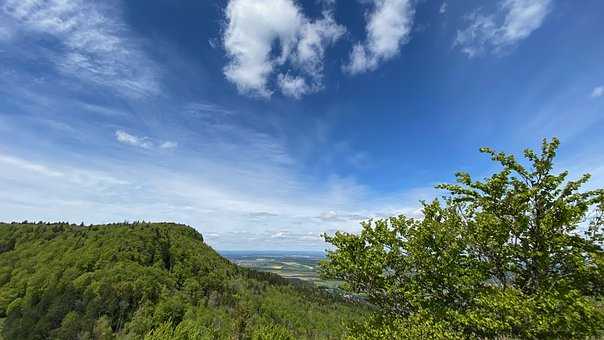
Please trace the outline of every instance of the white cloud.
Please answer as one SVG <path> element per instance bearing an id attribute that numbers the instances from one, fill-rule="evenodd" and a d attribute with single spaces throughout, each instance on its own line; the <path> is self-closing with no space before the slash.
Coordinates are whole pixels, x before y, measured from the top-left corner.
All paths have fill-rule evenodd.
<path id="1" fill-rule="evenodd" d="M 271 78 L 277 68 L 289 66 L 290 69 L 295 69 L 315 83 L 314 89 L 320 88 L 325 48 L 343 35 L 345 29 L 334 21 L 329 11 L 324 11 L 322 19 L 312 21 L 303 14 L 301 8 L 292 0 L 276 0 L 272 1 L 252 0 L 231 0 L 226 9 L 226 27 L 223 38 L 223 42 L 229 61 L 224 70 L 225 77 L 235 84 L 240 93 L 263 97 L 270 97 L 272 93 Z M 291 96 L 292 92 L 283 92 Z M 278 51 L 273 48 L 277 45 Z"/>
<path id="2" fill-rule="evenodd" d="M 297 47 L 296 52 L 293 56 L 295 62 L 301 66 L 310 76 L 321 76 L 323 69 L 323 61 L 326 47 L 331 44 L 335 43 L 346 31 L 344 27 L 337 24 L 329 11 L 324 11 L 322 19 L 311 22 L 307 20 L 300 29 L 300 36 Z"/>
<path id="3" fill-rule="evenodd" d="M 293 77 L 288 74 L 284 75 L 279 73 L 278 79 L 278 83 L 279 87 L 284 95 L 298 99 L 309 92 L 311 90 L 303 77 Z"/>
<path id="4" fill-rule="evenodd" d="M 13 21 L 16 32 L 49 35 L 58 40 L 61 45 L 53 49 L 45 56 L 38 56 L 38 58 L 47 57 L 65 74 L 82 80 L 113 88 L 121 93 L 137 97 L 159 93 L 159 83 L 153 70 L 155 65 L 149 60 L 139 47 L 132 35 L 118 19 L 119 15 L 114 8 L 104 7 L 101 3 L 78 0 L 67 1 L 63 0 L 6 0 L 0 10 L 5 15 L 1 19 Z"/>
<path id="5" fill-rule="evenodd" d="M 278 0 L 269 2 L 249 0 L 231 0 L 226 8 L 227 28 L 224 34 L 224 46 L 231 60 L 225 69 L 225 74 L 228 79 L 236 84 L 241 93 L 253 93 L 263 96 L 268 96 L 272 93 L 267 87 L 267 80 L 275 64 L 282 63 L 286 60 L 295 42 L 297 33 L 303 21 L 299 8 L 290 0 Z M 272 60 L 270 55 L 275 41 L 279 42 L 281 50 L 279 55 Z"/>
<path id="6" fill-rule="evenodd" d="M 359 43 L 354 45 L 352 51 L 350 55 L 350 60 L 349 64 L 345 65 L 343 69 L 351 74 L 356 74 L 360 73 L 377 68 L 377 59 L 371 57 L 368 53 L 366 47 Z"/>
<path id="7" fill-rule="evenodd" d="M 117 130 L 115 133 L 116 139 L 121 143 L 133 146 L 141 147 L 142 148 L 149 149 L 153 147 L 153 143 L 149 139 L 148 137 L 139 137 L 128 133 L 122 130 Z"/>
<path id="8" fill-rule="evenodd" d="M 492 17 L 483 15 L 478 13 L 473 13 L 466 18 L 471 22 L 470 26 L 462 31 L 458 31 L 454 45 L 459 47 L 463 53 L 467 54 L 470 58 L 475 56 L 480 53 L 484 52 L 486 46 L 492 44 L 496 39 L 496 35 L 499 30 Z"/>
<path id="9" fill-rule="evenodd" d="M 604 96 L 604 86 L 598 86 L 594 88 L 591 94 L 592 99 L 593 98 L 596 98 Z"/>
<path id="10" fill-rule="evenodd" d="M 170 150 L 174 149 L 178 147 L 178 143 L 173 141 L 154 142 L 151 138 L 147 137 L 142 137 L 131 134 L 126 132 L 122 130 L 117 130 L 115 133 L 116 140 L 119 142 L 127 145 L 139 147 L 145 149 L 149 149 L 158 148 L 164 150 Z"/>
<path id="11" fill-rule="evenodd" d="M 398 55 L 400 51 L 400 47 L 408 42 L 413 24 L 414 10 L 411 0 L 373 0 L 373 11 L 369 14 L 366 27 L 367 33 L 367 39 L 365 43 L 361 44 L 355 44 L 350 55 L 350 60 L 348 64 L 344 66 L 344 70 L 351 74 L 356 74 L 374 70 L 378 67 L 379 64 L 392 58 Z"/>
<path id="12" fill-rule="evenodd" d="M 503 49 L 515 46 L 518 42 L 526 38 L 534 31 L 540 27 L 548 14 L 551 10 L 551 0 L 504 0 L 500 2 L 496 13 L 485 15 L 478 11 L 476 11 L 466 17 L 470 23 L 469 26 L 462 30 L 458 30 L 456 39 L 454 45 L 459 47 L 461 51 L 471 57 L 487 52 L 500 53 Z"/>

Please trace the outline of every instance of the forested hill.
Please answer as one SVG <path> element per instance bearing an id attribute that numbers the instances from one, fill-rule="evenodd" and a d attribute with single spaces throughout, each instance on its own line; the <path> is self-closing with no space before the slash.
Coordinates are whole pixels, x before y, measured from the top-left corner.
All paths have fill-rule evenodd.
<path id="1" fill-rule="evenodd" d="M 86 227 L 66 224 L 14 223 L 0 225 L 0 325 L 4 339 L 112 339 L 116 338 L 153 339 L 196 339 L 247 338 L 256 339 L 343 338 L 345 330 L 344 323 L 359 318 L 362 308 L 340 301 L 313 287 L 293 283 L 274 275 L 240 268 L 226 260 L 204 243 L 201 235 L 191 227 L 168 223 L 111 224 Z"/>

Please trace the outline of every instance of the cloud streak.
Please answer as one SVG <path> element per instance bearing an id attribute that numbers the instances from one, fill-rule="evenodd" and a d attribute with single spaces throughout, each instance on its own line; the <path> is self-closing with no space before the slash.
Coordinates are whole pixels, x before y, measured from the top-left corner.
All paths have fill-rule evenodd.
<path id="1" fill-rule="evenodd" d="M 61 172 L 52 170 L 45 166 L 31 162 L 18 158 L 0 154 L 0 163 L 4 163 L 4 165 L 13 167 L 50 177 L 61 177 L 65 175 Z"/>
<path id="2" fill-rule="evenodd" d="M 120 143 L 145 149 L 152 149 L 157 148 L 167 150 L 171 149 L 175 149 L 178 145 L 178 143 L 171 141 L 166 141 L 159 143 L 154 142 L 148 137 L 140 137 L 126 132 L 122 130 L 116 130 L 115 133 L 116 140 Z"/>
<path id="3" fill-rule="evenodd" d="M 467 27 L 458 31 L 454 45 L 470 58 L 486 53 L 500 53 L 504 50 L 513 47 L 540 27 L 551 10 L 552 0 L 504 0 L 499 2 L 496 12 L 489 14 L 484 14 L 480 11 L 476 11 L 468 15 L 466 19 L 469 23 Z"/>

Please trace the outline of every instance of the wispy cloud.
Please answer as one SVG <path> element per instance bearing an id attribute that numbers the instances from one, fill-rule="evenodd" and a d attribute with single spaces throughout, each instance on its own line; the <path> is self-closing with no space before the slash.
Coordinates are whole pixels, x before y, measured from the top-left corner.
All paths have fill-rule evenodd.
<path id="1" fill-rule="evenodd" d="M 408 42 L 413 24 L 414 8 L 411 0 L 373 0 L 372 3 L 374 7 L 368 17 L 366 26 L 367 34 L 367 40 L 364 44 L 359 43 L 355 44 L 351 53 L 349 63 L 342 68 L 350 74 L 356 74 L 375 70 L 381 63 L 393 58 L 399 54 L 401 46 Z"/>
<path id="2" fill-rule="evenodd" d="M 147 149 L 153 148 L 153 144 L 148 137 L 140 137 L 133 135 L 121 130 L 117 130 L 115 133 L 116 138 L 118 142 Z"/>
<path id="3" fill-rule="evenodd" d="M 32 172 L 50 177 L 61 177 L 65 175 L 61 172 L 52 170 L 45 166 L 28 161 L 18 158 L 6 155 L 0 154 L 0 163 L 4 163 L 5 166 L 9 166 Z"/>
<path id="4" fill-rule="evenodd" d="M 333 177 L 325 182 L 308 181 L 271 164 L 250 171 L 248 162 L 240 163 L 238 167 L 208 159 L 199 159 L 178 169 L 169 169 L 147 163 L 144 167 L 118 163 L 109 159 L 96 159 L 94 170 L 82 165 L 73 167 L 70 161 L 53 159 L 51 167 L 45 160 L 33 161 L 3 153 L 0 158 L 0 184 L 9 199 L 0 202 L 0 210 L 5 211 L 4 219 L 59 220 L 82 221 L 93 223 L 126 220 L 170 220 L 191 224 L 205 235 L 214 234 L 208 241 L 214 246 L 221 248 L 277 248 L 321 249 L 325 246 L 319 234 L 336 230 L 358 230 L 358 222 L 366 217 L 375 217 L 402 212 L 413 213 L 420 204 L 416 201 L 423 196 L 414 192 L 410 195 L 386 195 L 373 192 L 353 179 Z M 44 206 L 38 202 L 48 202 Z"/>
<path id="5" fill-rule="evenodd" d="M 220 116 L 230 115 L 234 113 L 234 111 L 230 109 L 214 104 L 206 102 L 195 102 L 187 104 L 184 110 L 188 114 L 202 118 L 210 118 L 217 115 Z"/>
<path id="6" fill-rule="evenodd" d="M 57 118 L 58 112 L 83 112 L 87 119 L 69 121 L 71 128 L 85 136 L 82 147 L 49 153 L 45 145 L 57 145 L 66 134 L 61 131 L 41 136 L 40 143 L 31 142 L 25 151 L 17 147 L 0 160 L 0 185 L 10 198 L 0 202 L 0 210 L 8 212 L 2 217 L 7 220 L 65 220 L 90 223 L 129 220 L 170 220 L 190 224 L 205 234 L 215 234 L 207 242 L 218 248 L 274 248 L 322 249 L 325 245 L 318 235 L 338 229 L 351 231 L 358 229 L 358 218 L 417 209 L 417 197 L 407 201 L 400 196 L 375 192 L 352 177 L 342 177 L 334 174 L 326 178 L 309 177 L 300 172 L 300 160 L 288 148 L 288 143 L 279 128 L 266 129 L 267 114 L 262 115 L 262 128 L 257 128 L 253 112 L 236 110 L 206 101 L 165 105 L 171 108 L 169 124 L 154 125 L 152 119 L 140 120 L 133 114 L 120 113 L 117 107 L 93 106 L 55 101 L 51 95 L 33 89 L 27 101 L 39 105 L 27 109 L 33 112 L 45 112 L 48 118 Z M 0 116 L 0 130 L 5 127 L 3 117 L 11 123 L 8 131 L 2 134 L 9 137 L 29 131 L 25 120 Z M 178 135 L 178 152 L 170 153 L 161 147 L 176 146 L 167 140 L 169 135 Z M 341 147 L 340 153 L 354 155 L 354 147 L 348 145 Z M 335 217 L 326 215 L 330 210 L 336 213 Z M 243 232 L 237 239 L 231 237 L 238 232 Z M 162 157 L 170 157 L 170 162 L 162 161 Z M 134 112 L 145 110 L 129 107 Z M 107 124 L 96 124 L 99 119 Z"/>
<path id="7" fill-rule="evenodd" d="M 226 16 L 226 27 L 223 38 L 223 42 L 229 61 L 224 70 L 225 77 L 235 84 L 240 93 L 268 98 L 274 93 L 271 80 L 275 73 L 280 73 L 278 85 L 284 95 L 298 98 L 305 94 L 317 91 L 322 87 L 323 60 L 326 47 L 338 40 L 345 32 L 344 27 L 337 24 L 329 11 L 324 11 L 322 19 L 312 20 L 306 17 L 299 6 L 292 0 L 277 0 L 269 2 L 257 0 L 230 0 L 225 12 Z M 275 42 L 281 48 L 274 52 Z M 292 78 L 287 73 L 298 73 Z M 285 67 L 285 73 L 277 71 Z"/>
<path id="8" fill-rule="evenodd" d="M 296 99 L 300 99 L 304 95 L 310 92 L 312 89 L 307 83 L 305 79 L 302 77 L 297 76 L 293 77 L 288 74 L 279 74 L 278 79 L 278 83 L 279 87 L 284 95 L 295 98 Z"/>
<path id="9" fill-rule="evenodd" d="M 22 179 L 29 178 L 33 175 L 40 175 L 50 178 L 60 178 L 56 183 L 63 182 L 87 187 L 99 185 L 103 186 L 112 185 L 126 185 L 130 184 L 129 182 L 115 177 L 102 172 L 86 169 L 64 166 L 60 167 L 47 165 L 43 163 L 28 160 L 6 154 L 0 154 L 0 163 L 4 163 L 4 167 L 3 175 L 12 174 L 13 178 Z M 44 181 L 44 178 L 34 177 Z M 11 176 L 3 176 L 4 179 Z"/>
<path id="10" fill-rule="evenodd" d="M 17 0 L 7 0 L 1 7 L 2 19 L 11 22 L 14 29 L 13 35 L 26 40 L 30 34 L 51 37 L 60 42 L 58 46 L 53 44 L 48 46 L 46 55 L 37 56 L 37 58 L 46 57 L 64 74 L 84 81 L 112 88 L 127 95 L 137 97 L 159 93 L 159 84 L 154 63 L 145 55 L 134 36 L 119 19 L 119 9 L 111 8 L 106 4 L 81 0 L 66 1 L 62 0 L 31 0 L 27 1 Z"/>
<path id="11" fill-rule="evenodd" d="M 552 6 L 552 0 L 501 0 L 495 13 L 484 14 L 478 9 L 466 17 L 470 25 L 462 30 L 458 30 L 454 46 L 459 47 L 461 51 L 471 57 L 486 53 L 500 53 L 505 49 L 513 47 L 520 41 L 525 39 L 534 31 L 540 27 L 551 10 Z"/>
<path id="12" fill-rule="evenodd" d="M 289 166 L 293 164 L 294 160 L 288 153 L 282 142 L 282 137 L 269 134 L 242 123 L 242 121 L 250 118 L 250 113 L 246 114 L 220 106 L 203 102 L 199 103 L 194 102 L 184 105 L 183 111 L 186 115 L 199 118 L 200 122 L 195 129 L 187 132 L 195 141 L 198 150 L 208 157 L 221 159 L 228 155 L 237 155 L 239 162 L 255 163 L 261 159 L 275 166 Z M 266 119 L 265 115 L 262 119 Z"/>
<path id="13" fill-rule="evenodd" d="M 178 145 L 178 143 L 171 141 L 166 141 L 159 143 L 154 142 L 148 137 L 142 137 L 131 134 L 126 132 L 122 130 L 117 130 L 115 133 L 116 140 L 121 143 L 145 149 L 152 149 L 157 147 L 161 149 L 175 149 Z"/>

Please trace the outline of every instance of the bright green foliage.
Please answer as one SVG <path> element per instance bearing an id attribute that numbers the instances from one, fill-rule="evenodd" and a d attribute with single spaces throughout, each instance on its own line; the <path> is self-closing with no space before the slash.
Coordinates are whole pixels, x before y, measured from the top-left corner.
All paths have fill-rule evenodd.
<path id="1" fill-rule="evenodd" d="M 343 280 L 350 291 L 363 295 L 380 310 L 372 320 L 355 326 L 354 333 L 363 338 L 477 338 L 510 337 L 533 338 L 579 338 L 601 334 L 604 328 L 604 313 L 602 302 L 604 283 L 603 220 L 604 190 L 580 191 L 580 187 L 589 179 L 587 175 L 575 181 L 567 179 L 568 173 L 553 174 L 553 162 L 559 142 L 555 139 L 551 142 L 544 141 L 541 154 L 526 149 L 527 168 L 512 156 L 485 148 L 480 150 L 502 165 L 502 170 L 483 181 L 475 181 L 466 173 L 457 174 L 458 183 L 437 186 L 449 192 L 442 200 L 423 204 L 423 219 L 413 219 L 401 216 L 383 220 L 363 222 L 360 234 L 338 233 L 325 239 L 336 248 L 321 265 L 324 277 Z"/>
<path id="2" fill-rule="evenodd" d="M 2 336 L 6 339 L 185 339 L 292 339 L 315 338 L 338 339 L 346 336 L 344 323 L 359 318 L 364 309 L 331 296 L 309 284 L 292 282 L 272 274 L 257 272 L 235 266 L 204 244 L 201 235 L 190 227 L 164 223 L 118 224 L 86 227 L 66 224 L 0 223 L 0 319 L 3 323 Z"/>

